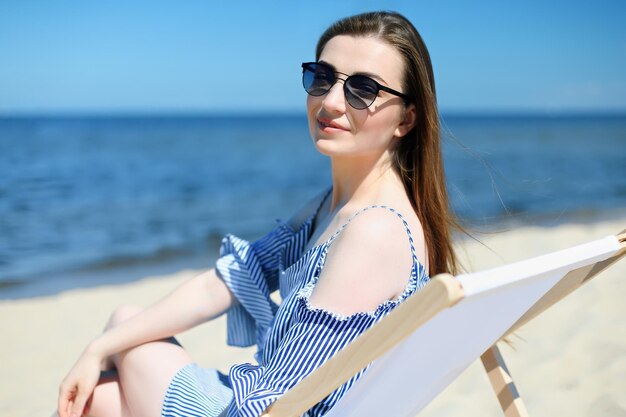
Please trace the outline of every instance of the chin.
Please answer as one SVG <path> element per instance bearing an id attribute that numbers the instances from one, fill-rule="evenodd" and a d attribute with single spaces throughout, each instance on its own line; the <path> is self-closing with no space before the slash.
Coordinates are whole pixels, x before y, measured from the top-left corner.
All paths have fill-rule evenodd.
<path id="1" fill-rule="evenodd" d="M 334 146 L 332 146 L 332 140 L 324 138 L 317 137 L 313 137 L 313 143 L 316 149 L 322 154 L 330 156 L 329 154 L 332 154 Z"/>
<path id="2" fill-rule="evenodd" d="M 318 152 L 329 157 L 337 155 L 344 153 L 339 150 L 337 144 L 332 138 L 320 137 L 313 137 L 313 143 Z"/>
<path id="3" fill-rule="evenodd" d="M 351 147 L 344 142 L 343 144 L 333 138 L 320 137 L 316 137 L 312 140 L 317 151 L 323 155 L 330 157 L 355 157 L 360 155 L 360 152 Z"/>

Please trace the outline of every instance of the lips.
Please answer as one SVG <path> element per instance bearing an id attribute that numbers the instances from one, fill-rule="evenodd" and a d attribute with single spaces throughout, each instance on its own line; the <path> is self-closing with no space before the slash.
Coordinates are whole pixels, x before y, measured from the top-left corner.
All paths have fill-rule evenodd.
<path id="1" fill-rule="evenodd" d="M 322 118 L 318 118 L 317 121 L 319 126 L 321 130 L 328 131 L 340 130 L 343 131 L 348 131 L 350 130 L 333 121 L 329 119 Z"/>

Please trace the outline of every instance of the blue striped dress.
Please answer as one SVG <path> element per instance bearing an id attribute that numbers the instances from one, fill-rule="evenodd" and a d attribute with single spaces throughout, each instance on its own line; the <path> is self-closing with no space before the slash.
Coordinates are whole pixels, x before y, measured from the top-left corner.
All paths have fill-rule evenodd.
<path id="1" fill-rule="evenodd" d="M 337 352 L 356 338 L 429 280 L 426 270 L 416 257 L 411 233 L 406 222 L 400 213 L 387 206 L 368 206 L 355 213 L 327 241 L 304 252 L 304 248 L 311 237 L 314 220 L 322 203 L 297 230 L 279 219 L 277 227 L 264 237 L 251 243 L 231 235 L 224 236 L 216 269 L 237 300 L 227 313 L 227 341 L 230 345 L 241 346 L 257 345 L 256 364 L 245 363 L 232 366 L 228 378 L 211 369 L 203 369 L 194 364 L 186 366 L 175 376 L 167 391 L 163 405 L 162 416 L 243 416 L 247 417 L 258 416 L 274 401 Z M 396 299 L 383 302 L 373 311 L 343 316 L 310 306 L 309 299 L 325 262 L 327 252 L 333 241 L 356 215 L 371 209 L 386 209 L 396 214 L 404 224 L 409 239 L 413 260 L 413 267 L 404 292 Z M 308 411 L 304 416 L 322 416 L 336 403 L 363 373 L 365 368 Z M 279 307 L 269 296 L 278 289 L 283 300 Z"/>

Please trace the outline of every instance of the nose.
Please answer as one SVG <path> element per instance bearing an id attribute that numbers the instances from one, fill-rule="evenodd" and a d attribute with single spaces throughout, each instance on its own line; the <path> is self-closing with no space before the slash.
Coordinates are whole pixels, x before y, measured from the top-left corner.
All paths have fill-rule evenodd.
<path id="1" fill-rule="evenodd" d="M 335 84 L 331 88 L 326 94 L 323 99 L 322 104 L 325 110 L 330 113 L 337 114 L 341 114 L 345 113 L 346 109 L 346 104 L 343 89 L 344 80 L 338 78 Z"/>

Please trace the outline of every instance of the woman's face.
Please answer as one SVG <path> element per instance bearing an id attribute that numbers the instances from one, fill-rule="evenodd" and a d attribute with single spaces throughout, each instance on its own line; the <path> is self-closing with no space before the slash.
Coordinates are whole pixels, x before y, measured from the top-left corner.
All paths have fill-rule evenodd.
<path id="1" fill-rule="evenodd" d="M 327 93 L 321 96 L 307 96 L 307 112 L 311 136 L 318 150 L 327 156 L 376 156 L 393 147 L 395 141 L 406 134 L 412 126 L 407 125 L 414 117 L 414 110 L 412 105 L 405 107 L 403 100 L 382 90 L 372 105 L 366 109 L 358 110 L 351 107 L 345 100 L 343 89 L 343 81 L 346 75 L 338 75 L 338 80 Z M 367 75 L 383 85 L 402 92 L 402 84 L 404 65 L 400 54 L 391 46 L 377 38 L 340 35 L 330 39 L 325 46 L 318 61 L 330 64 L 338 72 L 349 75 L 358 74 Z"/>

